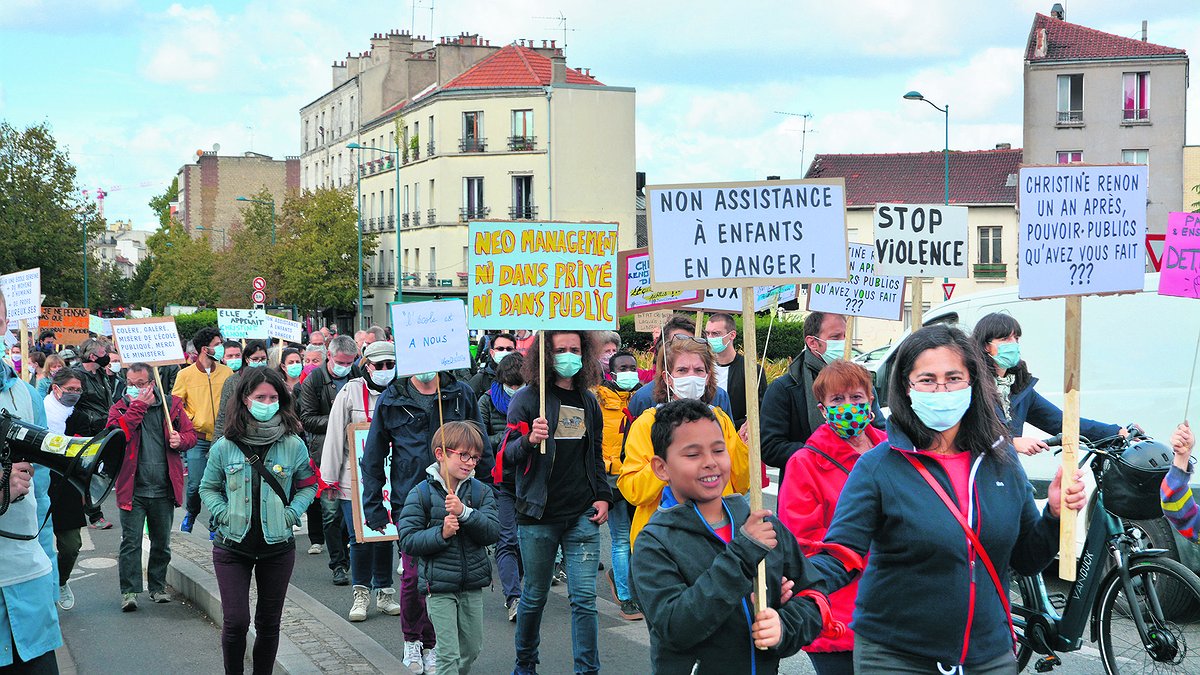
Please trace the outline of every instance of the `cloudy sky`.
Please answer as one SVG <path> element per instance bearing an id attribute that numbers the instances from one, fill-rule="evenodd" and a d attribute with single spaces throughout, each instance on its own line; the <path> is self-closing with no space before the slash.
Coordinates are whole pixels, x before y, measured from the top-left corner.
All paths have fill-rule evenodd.
<path id="1" fill-rule="evenodd" d="M 107 187 L 106 215 L 149 229 L 154 221 L 146 204 L 196 152 L 220 143 L 222 155 L 252 150 L 279 157 L 299 153 L 299 108 L 329 89 L 331 61 L 368 48 L 371 33 L 415 26 L 415 33 L 436 36 L 476 31 L 496 45 L 523 38 L 564 40 L 561 22 L 543 17 L 565 16 L 568 64 L 588 68 L 603 83 L 637 88 L 637 165 L 654 183 L 754 179 L 770 174 L 799 178 L 814 153 L 941 150 L 944 118 L 926 105 L 901 100 L 903 92 L 917 88 L 931 100 L 951 106 L 950 145 L 957 150 L 989 148 L 1000 142 L 1021 143 L 1022 55 L 1035 12 L 1048 13 L 1052 0 L 859 0 L 845 3 L 814 0 L 729 2 L 661 0 L 641 2 L 429 0 L 359 1 L 266 0 L 191 2 L 117 0 L 1 0 L 0 21 L 0 117 L 17 127 L 46 121 L 77 164 L 82 188 Z M 1200 53 L 1200 11 L 1193 0 L 1067 0 L 1066 20 L 1128 37 L 1139 37 L 1141 20 L 1148 19 L 1150 41 Z M 1188 143 L 1200 143 L 1200 86 L 1188 93 Z M 812 114 L 803 135 L 802 118 L 778 113 Z"/>

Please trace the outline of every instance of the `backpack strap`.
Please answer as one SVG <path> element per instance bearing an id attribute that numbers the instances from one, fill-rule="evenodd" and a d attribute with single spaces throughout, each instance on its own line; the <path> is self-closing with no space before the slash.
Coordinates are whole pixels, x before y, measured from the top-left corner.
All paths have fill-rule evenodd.
<path id="1" fill-rule="evenodd" d="M 803 447 L 821 456 L 833 464 L 847 475 L 851 474 L 849 469 L 848 469 L 842 464 L 826 453 L 809 444 L 805 443 Z"/>
<path id="2" fill-rule="evenodd" d="M 237 441 L 233 441 L 251 465 L 261 480 L 269 486 L 277 495 L 285 506 L 290 505 L 290 500 L 286 495 L 281 485 L 276 478 L 267 470 L 263 464 L 263 458 L 255 454 L 250 453 L 247 448 Z"/>
<path id="3" fill-rule="evenodd" d="M 417 486 L 419 502 L 426 514 L 430 513 L 431 507 L 431 495 L 428 480 L 422 480 Z"/>

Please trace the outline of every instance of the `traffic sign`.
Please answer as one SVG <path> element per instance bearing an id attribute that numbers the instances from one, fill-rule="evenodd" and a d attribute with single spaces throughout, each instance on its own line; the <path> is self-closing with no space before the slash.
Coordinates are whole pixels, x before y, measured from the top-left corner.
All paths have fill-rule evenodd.
<path id="1" fill-rule="evenodd" d="M 943 283 L 942 286 L 944 293 L 945 300 L 950 300 L 953 293 L 955 289 L 956 285 L 955 283 Z"/>
<path id="2" fill-rule="evenodd" d="M 254 291 L 261 291 L 265 290 L 266 282 L 263 277 L 255 277 L 252 282 L 252 286 Z"/>
<path id="3" fill-rule="evenodd" d="M 261 290 L 255 290 L 252 294 L 252 302 L 257 304 L 261 304 L 265 303 L 265 293 Z"/>

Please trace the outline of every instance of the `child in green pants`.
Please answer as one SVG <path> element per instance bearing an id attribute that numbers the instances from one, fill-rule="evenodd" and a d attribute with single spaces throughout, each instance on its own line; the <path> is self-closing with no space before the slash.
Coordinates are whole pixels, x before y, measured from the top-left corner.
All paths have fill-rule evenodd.
<path id="1" fill-rule="evenodd" d="M 437 671 L 439 675 L 467 674 L 480 652 L 483 638 L 483 606 L 482 589 L 491 584 L 491 563 L 485 547 L 499 540 L 498 506 L 492 489 L 474 478 L 473 473 L 483 452 L 483 438 L 478 428 L 471 422 L 446 422 L 433 436 L 435 463 L 427 467 L 427 477 L 408 494 L 398 520 L 399 545 L 404 552 L 418 559 L 418 586 L 426 595 L 427 610 L 437 636 Z"/>

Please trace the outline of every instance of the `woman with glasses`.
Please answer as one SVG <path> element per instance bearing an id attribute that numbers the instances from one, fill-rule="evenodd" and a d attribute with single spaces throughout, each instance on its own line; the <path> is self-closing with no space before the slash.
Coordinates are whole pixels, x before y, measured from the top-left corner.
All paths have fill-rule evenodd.
<path id="1" fill-rule="evenodd" d="M 1049 447 L 1039 438 L 1022 436 L 1026 422 L 1049 435 L 1054 435 L 1062 432 L 1062 411 L 1034 390 L 1038 380 L 1030 374 L 1027 364 L 1021 358 L 1020 348 L 1021 326 L 1010 314 L 992 313 L 983 317 L 974 327 L 972 336 L 977 344 L 986 354 L 993 371 L 998 394 L 1001 417 L 1013 438 L 1014 449 L 1022 455 L 1036 455 Z M 1080 434 L 1094 441 L 1118 435 L 1125 437 L 1129 431 L 1119 426 L 1080 418 Z"/>
<path id="2" fill-rule="evenodd" d="M 75 599 L 68 582 L 82 546 L 81 530 L 86 524 L 82 494 L 56 472 L 51 472 L 49 495 L 52 506 L 53 526 L 58 553 L 59 585 L 60 589 L 58 607 L 65 611 L 74 608 Z M 68 435 L 85 435 L 78 417 L 68 425 L 68 421 L 84 391 L 82 381 L 76 371 L 62 367 L 55 375 L 44 401 L 47 419 L 47 428 L 53 433 Z"/>
<path id="3" fill-rule="evenodd" d="M 748 467 L 748 451 L 729 415 L 712 403 L 714 393 L 717 389 L 713 354 L 706 340 L 689 336 L 682 336 L 668 341 L 657 357 L 657 376 L 653 384 L 653 406 L 641 413 L 632 423 L 625 439 L 624 456 L 617 484 L 622 496 L 636 508 L 630 525 L 629 538 L 631 548 L 636 548 L 636 538 L 651 516 L 659 507 L 665 483 L 654 474 L 650 461 L 654 454 L 651 435 L 658 405 L 676 399 L 697 399 L 711 407 L 721 427 L 731 460 L 731 476 L 723 494 L 745 493 L 749 488 Z"/>
<path id="4" fill-rule="evenodd" d="M 229 399 L 234 393 L 241 377 L 252 369 L 268 366 L 268 352 L 266 344 L 261 340 L 254 339 L 246 341 L 241 358 L 242 366 L 229 377 L 222 386 L 219 408 L 214 428 L 214 438 L 218 438 L 223 435 L 227 405 Z"/>
<path id="5" fill-rule="evenodd" d="M 995 386 L 985 354 L 960 330 L 943 325 L 924 327 L 906 339 L 896 352 L 888 400 L 891 405 L 886 441 L 859 458 L 845 485 L 820 553 L 810 558 L 825 577 L 823 592 L 835 592 L 855 577 L 868 550 L 872 553 L 861 576 L 854 612 L 854 668 L 858 672 L 982 675 L 1017 673 L 1007 594 L 1009 568 L 1023 575 L 1038 574 L 1052 562 L 1058 550 L 1061 485 L 1061 471 L 1050 485 L 1048 505 L 1040 512 L 996 408 Z M 1078 481 L 1066 495 L 1067 508 L 1077 512 L 1087 500 Z"/>

